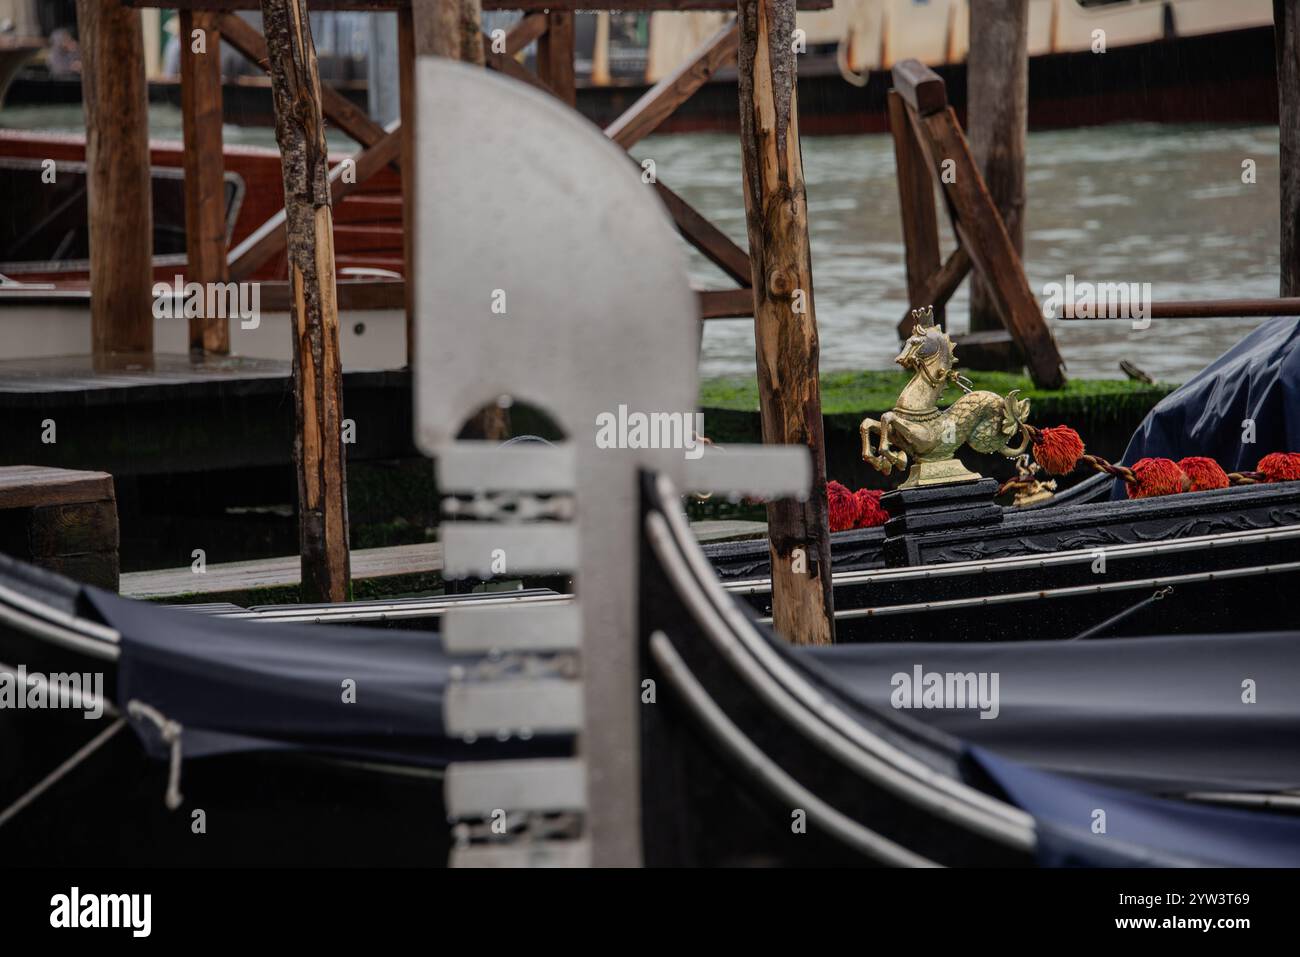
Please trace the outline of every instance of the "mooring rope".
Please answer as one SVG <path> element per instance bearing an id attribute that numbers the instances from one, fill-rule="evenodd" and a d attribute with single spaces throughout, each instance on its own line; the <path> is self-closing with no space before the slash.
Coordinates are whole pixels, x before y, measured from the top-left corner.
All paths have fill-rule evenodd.
<path id="1" fill-rule="evenodd" d="M 1137 612 L 1163 599 L 1173 591 L 1173 586 L 1166 585 L 1145 598 L 1105 620 L 1066 640 L 1073 641 L 1088 640 L 1103 632 L 1113 625 L 1120 623 Z"/>
<path id="2" fill-rule="evenodd" d="M 9 806 L 0 812 L 0 828 L 33 802 L 94 753 L 125 725 L 125 718 L 118 717 L 109 727 L 105 729 Z"/>
<path id="3" fill-rule="evenodd" d="M 157 726 L 163 741 L 170 745 L 170 753 L 168 782 L 165 800 L 167 808 L 174 811 L 180 806 L 183 800 L 180 790 L 180 783 L 182 752 L 181 743 L 183 729 L 181 724 L 167 717 L 151 706 L 134 698 L 128 704 L 127 709 L 130 716 L 134 718 L 144 718 Z"/>

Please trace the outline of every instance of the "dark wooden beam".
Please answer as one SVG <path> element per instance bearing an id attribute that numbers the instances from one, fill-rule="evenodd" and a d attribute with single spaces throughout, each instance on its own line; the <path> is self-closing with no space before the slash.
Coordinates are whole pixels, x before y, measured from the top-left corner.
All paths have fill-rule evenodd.
<path id="1" fill-rule="evenodd" d="M 649 135 L 681 105 L 712 77 L 719 68 L 734 63 L 738 42 L 738 26 L 733 20 L 724 26 L 689 57 L 687 61 L 657 83 L 605 129 L 606 135 L 625 149 L 629 149 L 638 141 Z"/>
<path id="2" fill-rule="evenodd" d="M 663 11 L 729 11 L 735 8 L 723 0 L 620 0 L 619 4 L 604 9 L 640 12 Z M 521 11 L 528 13 L 549 11 L 564 12 L 591 11 L 603 8 L 594 6 L 587 0 L 482 0 L 482 10 L 498 10 Z M 128 0 L 128 5 L 140 8 L 206 10 L 218 12 L 259 9 L 257 0 Z M 309 0 L 309 8 L 312 12 L 332 10 L 379 11 L 410 9 L 412 0 Z M 834 0 L 798 0 L 798 9 L 810 11 L 831 9 Z"/>
<path id="3" fill-rule="evenodd" d="M 416 315 L 414 296 L 416 213 L 416 146 L 415 135 L 416 113 L 416 92 L 415 75 L 416 49 L 414 17 L 410 8 L 398 11 L 398 65 L 401 132 L 401 164 L 407 172 L 402 174 L 403 252 L 404 299 L 406 326 L 407 368 L 412 367 L 415 355 Z"/>
<path id="4" fill-rule="evenodd" d="M 656 178 L 655 188 L 683 238 L 740 285 L 747 288 L 751 280 L 751 268 L 748 254 L 678 195 Z M 491 53 L 490 39 L 485 33 L 483 41 L 487 66 L 552 95 L 558 95 L 544 80 L 529 71 L 512 57 Z M 617 130 L 618 120 L 605 131 Z"/>
<path id="5" fill-rule="evenodd" d="M 86 127 L 86 155 L 90 267 L 92 352 L 99 358 L 116 353 L 151 353 L 153 349 L 152 282 L 152 219 L 150 159 L 148 141 L 147 91 L 144 68 L 141 13 L 121 5 L 120 0 L 78 0 L 77 7 L 82 63 L 82 90 Z"/>
<path id="6" fill-rule="evenodd" d="M 414 48 L 417 55 L 431 55 L 462 59 L 462 10 L 460 0 L 411 0 L 410 7 L 412 12 L 414 33 Z M 476 38 L 479 31 L 475 31 Z"/>
<path id="7" fill-rule="evenodd" d="M 272 258 L 285 249 L 287 241 L 285 225 L 287 220 L 286 211 L 282 208 L 251 233 L 228 255 L 228 274 L 236 280 L 245 280 Z M 403 135 L 400 126 L 385 133 L 380 140 L 351 157 L 354 176 L 350 182 L 342 176 L 347 164 L 340 163 L 329 171 L 331 201 L 337 203 L 385 166 L 395 160 L 401 154 Z"/>
<path id="8" fill-rule="evenodd" d="M 504 53 L 509 56 L 514 56 L 543 34 L 547 28 L 547 16 L 543 13 L 530 13 L 512 27 L 506 37 L 505 49 Z"/>
<path id="9" fill-rule="evenodd" d="M 575 43 L 574 12 L 561 11 L 551 8 L 547 14 L 547 30 L 538 40 L 536 63 L 538 77 L 553 90 L 555 96 L 571 107 L 576 105 Z"/>
<path id="10" fill-rule="evenodd" d="M 664 203 L 680 234 L 693 246 L 731 278 L 743 286 L 748 287 L 753 279 L 749 255 L 719 229 L 660 180 L 656 180 L 655 187 L 660 198 Z"/>
<path id="11" fill-rule="evenodd" d="M 752 290 L 745 288 L 724 290 L 696 290 L 701 320 L 740 318 L 752 317 L 754 313 L 754 298 Z"/>
<path id="12" fill-rule="evenodd" d="M 1300 295 L 1300 0 L 1273 0 L 1274 31 L 1279 109 L 1280 251 L 1280 293 L 1283 297 Z"/>
<path id="13" fill-rule="evenodd" d="M 930 173 L 916 140 L 906 113 L 907 108 L 900 94 L 895 89 L 888 92 L 888 113 L 895 150 L 896 170 L 904 243 L 905 265 L 910 309 L 934 305 L 935 320 L 943 327 L 945 323 L 945 304 L 933 302 L 926 290 L 927 280 L 940 267 L 940 242 L 933 184 Z M 898 327 L 900 341 L 911 336 L 910 310 Z"/>
<path id="14" fill-rule="evenodd" d="M 332 123 L 363 146 L 369 146 L 378 141 L 384 134 L 384 128 L 370 117 L 359 107 L 327 84 L 321 86 L 321 103 L 324 116 Z M 223 39 L 249 60 L 265 71 L 268 57 L 265 39 L 256 29 L 243 19 L 232 14 L 223 14 L 218 23 Z"/>
<path id="15" fill-rule="evenodd" d="M 940 314 L 946 304 L 972 267 L 970 258 L 964 247 L 958 246 L 939 269 L 923 278 L 914 295 L 909 291 L 910 308 L 898 324 L 899 337 L 904 340 L 912 334 L 916 323 L 910 314 L 911 308 L 920 308 L 933 304 L 936 315 Z"/>
<path id="16" fill-rule="evenodd" d="M 225 184 L 223 176 L 222 99 L 220 55 L 221 35 L 217 28 L 218 15 L 202 11 L 181 11 L 179 34 L 187 268 L 187 280 L 200 283 L 227 281 Z M 225 316 L 189 318 L 189 347 L 191 352 L 224 355 L 230 351 L 229 320 Z M 194 52 L 193 31 L 203 31 L 203 53 Z"/>
<path id="17" fill-rule="evenodd" d="M 953 224 L 959 240 L 982 277 L 994 291 L 1003 322 L 1023 352 L 1033 381 L 1041 388 L 1060 388 L 1065 382 L 1062 359 L 1028 283 L 1004 223 L 982 181 L 954 111 L 950 107 L 941 112 L 923 116 L 909 109 L 908 118 L 933 176 L 939 181 L 954 215 Z M 941 180 L 942 160 L 953 161 L 952 183 Z"/>
<path id="18" fill-rule="evenodd" d="M 485 62 L 487 67 L 553 96 L 557 96 L 556 91 L 512 56 L 491 51 L 491 37 L 484 33 L 482 40 Z"/>
<path id="19" fill-rule="evenodd" d="M 907 59 L 895 65 L 892 69 L 892 77 L 893 87 L 916 112 L 923 116 L 942 111 L 947 107 L 946 89 L 944 81 L 933 70 L 914 59 Z"/>
<path id="20" fill-rule="evenodd" d="M 1154 320 L 1255 317 L 1264 318 L 1300 315 L 1300 297 L 1279 298 L 1244 298 L 1209 300 L 1178 300 L 1151 303 L 1149 317 Z M 1075 316 L 1073 303 L 1063 303 L 1060 318 L 1079 322 L 1115 320 L 1132 321 L 1131 311 L 1123 315 L 1104 315 L 1087 318 Z M 1107 303 L 1093 308 L 1094 313 L 1107 310 Z"/>
<path id="21" fill-rule="evenodd" d="M 295 448 L 303 601 L 345 601 L 351 597 L 345 458 L 342 441 L 342 386 L 329 170 L 317 61 L 305 0 L 263 0 L 262 8 L 276 116 L 276 135 L 282 157 L 287 225 L 296 427 Z"/>
<path id="22" fill-rule="evenodd" d="M 773 619 L 776 630 L 790 641 L 802 644 L 828 644 L 835 636 L 824 440 L 819 378 L 819 343 L 815 316 L 806 196 L 799 141 L 796 66 L 791 40 L 795 25 L 795 0 L 738 0 L 740 35 L 738 58 L 740 135 L 752 279 L 758 382 L 763 443 L 801 445 L 808 449 L 814 475 L 807 500 L 784 499 L 768 503 L 767 514 L 771 564 Z"/>
<path id="23" fill-rule="evenodd" d="M 399 310 L 405 307 L 405 282 L 401 280 L 341 280 L 336 282 L 336 298 L 339 311 L 382 310 Z M 265 281 L 260 284 L 260 304 L 263 312 L 288 312 L 292 305 L 292 294 L 290 282 L 282 281 Z"/>
<path id="24" fill-rule="evenodd" d="M 970 49 L 967 60 L 967 128 L 974 158 L 992 200 L 1007 227 L 1013 249 L 1022 257 L 1024 252 L 1025 160 L 1027 132 L 1028 74 L 1028 0 L 970 0 Z M 979 277 L 972 277 L 969 327 L 972 332 L 1003 329 L 994 296 Z M 1020 364 L 1014 350 L 1008 350 L 1011 364 L 1018 368 Z"/>

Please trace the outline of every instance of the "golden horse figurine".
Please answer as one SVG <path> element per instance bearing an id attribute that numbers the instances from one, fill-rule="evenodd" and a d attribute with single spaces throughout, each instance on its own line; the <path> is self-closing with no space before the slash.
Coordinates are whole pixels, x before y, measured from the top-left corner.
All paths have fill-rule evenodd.
<path id="1" fill-rule="evenodd" d="M 1025 452 L 1030 439 L 1021 427 L 1028 417 L 1029 401 L 1017 399 L 1018 389 L 1004 397 L 989 391 L 971 391 L 953 369 L 957 362 L 952 341 L 939 325 L 927 325 L 933 319 L 933 307 L 912 310 L 915 329 L 894 361 L 916 373 L 899 395 L 895 407 L 878 420 L 865 418 L 860 425 L 863 460 L 885 475 L 914 463 L 902 488 L 972 481 L 981 478 L 953 456 L 957 449 L 966 444 L 977 451 L 1014 458 Z M 939 409 L 937 403 L 950 384 L 957 383 L 966 393 L 946 409 Z M 1023 433 L 1018 447 L 1008 445 L 1018 431 Z M 873 433 L 878 441 L 873 450 Z"/>

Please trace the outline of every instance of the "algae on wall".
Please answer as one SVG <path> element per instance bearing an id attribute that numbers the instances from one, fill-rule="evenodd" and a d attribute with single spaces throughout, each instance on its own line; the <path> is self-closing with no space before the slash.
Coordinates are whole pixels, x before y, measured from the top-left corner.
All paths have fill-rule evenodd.
<path id="1" fill-rule="evenodd" d="M 1177 386 L 1165 383 L 1149 384 L 1128 380 L 1073 380 L 1060 390 L 1037 389 L 1028 377 L 1001 372 L 971 371 L 962 373 L 971 381 L 971 387 L 1005 394 L 1016 388 L 1031 403 L 1030 422 L 1040 426 L 1070 425 L 1081 434 L 1090 451 L 1115 461 L 1120 458 L 1131 435 L 1152 407 Z M 825 427 L 829 476 L 851 486 L 892 487 L 898 481 L 880 476 L 860 461 L 858 425 L 865 416 L 875 417 L 892 408 L 897 396 L 913 374 L 902 370 L 827 373 L 821 376 L 822 406 Z M 748 376 L 708 379 L 701 386 L 700 405 L 704 412 L 704 431 L 716 444 L 761 442 L 756 381 Z M 1001 479 L 1013 474 L 1010 464 L 995 457 L 971 456 L 967 466 Z M 950 404 L 962 393 L 954 385 L 940 404 Z M 966 462 L 970 449 L 960 455 Z"/>

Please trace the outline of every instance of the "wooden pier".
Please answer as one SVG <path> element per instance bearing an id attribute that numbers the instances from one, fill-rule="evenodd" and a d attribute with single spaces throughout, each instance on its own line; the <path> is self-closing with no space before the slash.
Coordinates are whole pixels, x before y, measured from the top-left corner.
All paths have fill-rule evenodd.
<path id="1" fill-rule="evenodd" d="M 413 219 L 416 191 L 414 58 L 434 54 L 497 70 L 575 107 L 574 16 L 583 3 L 520 0 L 366 0 L 365 9 L 398 12 L 402 121 L 385 129 L 319 79 L 308 12 L 356 7 L 355 0 L 102 0 L 81 0 L 91 267 L 88 295 L 92 319 L 90 369 L 115 375 L 89 384 L 96 393 L 118 390 L 109 406 L 146 396 L 164 401 L 179 374 L 190 398 L 233 390 L 248 398 L 279 370 L 244 366 L 235 380 L 205 361 L 230 352 L 229 318 L 196 316 L 189 321 L 190 367 L 155 356 L 149 305 L 153 277 L 147 89 L 143 81 L 140 7 L 174 5 L 180 12 L 182 126 L 188 281 L 204 283 L 244 280 L 282 252 L 288 260 L 287 289 L 280 293 L 291 314 L 293 435 L 303 580 L 321 598 L 343 599 L 348 575 L 348 515 L 342 425 L 355 415 L 344 403 L 338 340 L 340 293 L 335 273 L 333 205 L 367 180 L 392 167 L 403 169 L 404 275 L 410 277 L 415 259 Z M 821 478 L 807 507 L 772 506 L 772 534 L 783 552 L 811 550 L 815 575 L 791 578 L 777 600 L 792 638 L 827 641 L 832 630 L 824 497 L 825 456 L 820 431 L 787 428 L 796 417 L 818 423 L 816 322 L 810 308 L 790 308 L 790 297 L 812 300 L 806 212 L 795 211 L 789 228 L 743 250 L 655 176 L 650 179 L 682 237 L 715 264 L 737 289 L 698 291 L 700 318 L 755 317 L 760 336 L 774 343 L 796 330 L 804 345 L 797 354 L 771 353 L 764 382 L 800 382 L 797 411 L 771 402 L 765 412 L 772 440 L 806 444 Z M 735 8 L 729 0 L 636 0 L 637 10 L 737 10 L 739 17 L 711 38 L 678 70 L 650 89 L 604 130 L 611 140 L 627 150 L 659 127 L 718 70 L 736 62 L 742 78 L 742 116 L 766 110 L 787 118 L 781 146 L 790 145 L 795 165 L 763 189 L 774 195 L 793 186 L 803 205 L 794 83 L 772 81 L 794 73 L 794 54 L 784 36 L 760 37 L 756 19 L 774 15 L 793 28 L 795 9 L 826 9 L 831 0 L 761 0 Z M 277 141 L 282 156 L 284 206 L 232 250 L 225 236 L 219 53 L 223 39 L 268 73 L 275 101 Z M 112 439 L 94 455 L 130 470 L 141 437 L 134 423 L 99 422 Z M 521 10 L 527 15 L 508 33 L 503 54 L 480 27 L 480 8 Z M 327 121 L 360 142 L 361 151 L 332 167 L 324 145 Z M 408 358 L 413 354 L 415 305 L 409 286 L 390 284 L 385 292 L 405 303 Z M 14 402 L 31 370 L 12 368 L 0 376 L 0 402 Z M 50 396 L 59 396 L 88 369 L 46 368 Z M 773 276 L 770 259 L 786 247 L 803 255 L 790 276 Z M 240 458 L 248 438 L 215 430 L 208 441 Z M 86 416 L 60 409 L 79 442 L 96 442 Z M 252 7 L 262 11 L 265 37 L 231 12 Z M 534 74 L 513 56 L 535 40 L 538 50 Z M 146 441 L 154 467 L 162 470 L 172 450 Z M 757 74 L 751 48 L 757 43 L 770 48 Z M 767 193 L 753 196 L 752 219 L 769 200 Z M 211 416 L 193 415 L 189 425 L 212 422 Z M 179 427 L 175 410 L 156 409 Z M 180 442 L 183 457 L 199 443 Z M 746 154 L 758 158 L 752 135 Z M 57 460 L 59 450 L 34 449 Z"/>
<path id="2" fill-rule="evenodd" d="M 0 465 L 35 464 L 57 467 L 100 470 L 119 476 L 195 473 L 288 464 L 294 442 L 291 363 L 261 359 L 145 354 L 116 356 L 110 368 L 88 356 L 0 360 L 0 412 L 7 424 L 7 438 L 0 450 Z M 342 376 L 356 441 L 347 447 L 350 459 L 406 458 L 416 455 L 411 438 L 410 375 L 404 371 L 356 371 Z M 47 420 L 55 425 L 52 436 L 45 424 Z"/>
<path id="3" fill-rule="evenodd" d="M 118 524 L 113 477 L 105 473 L 32 466 L 0 466 L 0 551 L 35 565 L 102 588 L 117 590 L 119 581 Z"/>

